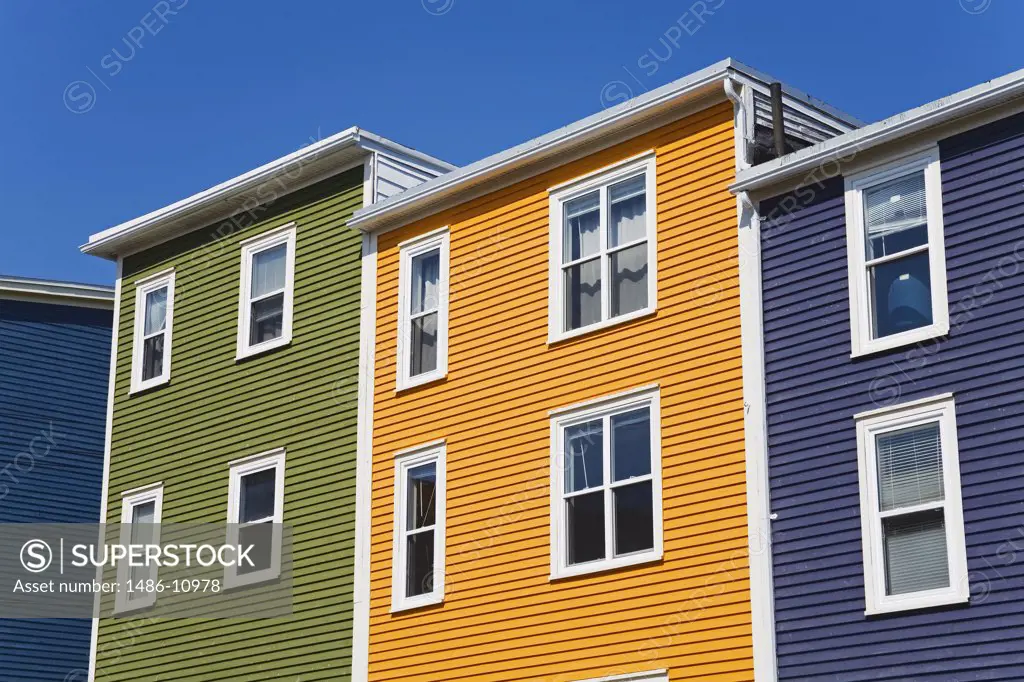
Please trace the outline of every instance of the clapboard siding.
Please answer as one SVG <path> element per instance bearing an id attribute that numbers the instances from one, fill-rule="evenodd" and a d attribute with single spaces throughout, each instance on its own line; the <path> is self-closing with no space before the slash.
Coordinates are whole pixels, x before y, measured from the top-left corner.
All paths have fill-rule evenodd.
<path id="1" fill-rule="evenodd" d="M 763 202 L 763 277 L 770 485 L 772 501 L 777 638 L 780 681 L 920 680 L 924 681 L 1024 680 L 1024 563 L 1018 550 L 1024 550 L 1024 406 L 1020 390 L 1024 373 L 1024 116 L 1014 116 L 940 142 L 951 333 L 944 339 L 851 361 L 843 178 L 835 178 L 813 188 L 814 198 L 802 202 L 794 195 Z M 865 618 L 856 442 L 853 413 L 952 391 L 956 400 L 962 491 L 972 598 L 970 606 Z"/>
<path id="2" fill-rule="evenodd" d="M 103 619 L 100 627 L 97 680 L 181 680 L 350 679 L 356 422 L 359 342 L 361 235 L 347 227 L 347 220 L 363 202 L 363 172 L 361 166 L 278 200 L 260 215 L 260 223 L 218 237 L 213 225 L 125 259 L 116 376 L 108 519 L 120 519 L 122 491 L 162 480 L 164 487 L 163 522 L 224 522 L 227 517 L 229 461 L 281 447 L 287 449 L 283 522 L 293 529 L 293 617 L 281 620 L 189 620 Z M 293 338 L 288 346 L 239 362 L 235 362 L 240 268 L 240 241 L 293 221 L 297 224 Z M 177 269 L 170 385 L 129 396 L 135 281 L 172 265 Z"/>
<path id="3" fill-rule="evenodd" d="M 112 310 L 13 300 L 0 300 L 0 468 L 10 467 L 0 482 L 0 523 L 96 523 L 99 519 L 112 319 Z M 61 682 L 88 669 L 91 623 L 88 619 L 0 620 L 0 675 L 4 680 Z"/>
<path id="4" fill-rule="evenodd" d="M 668 668 L 672 679 L 753 680 L 747 557 L 736 206 L 726 187 L 734 176 L 735 155 L 731 107 L 723 103 L 651 133 L 379 237 L 372 503 L 370 680 L 509 682 L 580 680 L 624 672 Z M 549 410 L 655 382 L 661 386 L 664 547 L 663 562 L 566 580 L 549 581 Z M 548 188 L 652 148 L 657 152 L 658 314 L 551 346 L 547 342 L 549 218 Z M 442 606 L 390 614 L 394 452 L 440 438 L 447 439 L 447 548 L 445 601 Z M 451 225 L 450 355 L 448 379 L 418 389 L 394 392 L 399 242 L 442 225 Z"/>

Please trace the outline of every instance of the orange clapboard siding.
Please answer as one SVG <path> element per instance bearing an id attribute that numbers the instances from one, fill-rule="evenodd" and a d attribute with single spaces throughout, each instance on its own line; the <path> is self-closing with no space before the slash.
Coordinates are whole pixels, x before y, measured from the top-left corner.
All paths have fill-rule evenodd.
<path id="1" fill-rule="evenodd" d="M 736 207 L 726 187 L 735 174 L 732 108 L 724 102 L 641 136 L 379 237 L 371 533 L 371 596 L 369 680 L 518 682 L 532 680 L 567 682 L 629 672 L 668 668 L 671 679 L 753 680 L 747 553 Z M 660 562 L 551 582 L 549 410 L 653 383 L 661 385 L 664 559 Z M 548 188 L 650 149 L 657 154 L 658 311 L 653 315 L 549 346 L 547 342 L 549 212 Z M 441 437 L 447 441 L 447 577 L 443 605 L 390 614 L 394 453 Z M 449 372 L 446 380 L 395 393 L 399 242 L 444 225 L 450 226 L 450 315 Z"/>

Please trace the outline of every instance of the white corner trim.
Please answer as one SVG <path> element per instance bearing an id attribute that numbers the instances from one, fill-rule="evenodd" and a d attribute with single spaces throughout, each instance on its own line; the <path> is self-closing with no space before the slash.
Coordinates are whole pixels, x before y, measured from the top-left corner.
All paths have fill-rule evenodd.
<path id="1" fill-rule="evenodd" d="M 353 620 L 352 675 L 353 682 L 367 682 L 369 636 L 372 515 L 372 488 L 373 444 L 372 439 L 375 377 L 377 246 L 377 235 L 373 233 L 362 233 L 361 311 L 358 392 L 356 497 L 355 560 L 353 590 Z"/>
<path id="2" fill-rule="evenodd" d="M 943 217 L 941 167 L 938 147 L 933 145 L 924 150 L 911 155 L 885 161 L 844 177 L 845 189 L 845 213 L 851 337 L 851 357 L 855 358 L 918 343 L 948 334 L 950 326 L 949 317 Z M 916 171 L 923 171 L 925 180 L 927 235 L 927 251 L 929 259 L 929 282 L 932 310 L 932 323 L 885 337 L 872 338 L 871 321 L 871 305 L 867 272 L 865 223 L 863 207 L 863 194 L 864 190 Z"/>
<path id="3" fill-rule="evenodd" d="M 241 259 L 236 354 L 236 361 L 251 357 L 290 344 L 292 339 L 294 302 L 295 265 L 297 248 L 296 225 L 294 221 L 240 242 Z M 277 338 L 252 345 L 248 344 L 251 321 L 251 307 L 249 297 L 253 259 L 256 254 L 282 244 L 287 244 L 285 283 L 283 305 L 282 335 Z"/>
<path id="4" fill-rule="evenodd" d="M 123 258 L 117 258 L 113 306 L 111 342 L 108 381 L 106 419 L 104 435 L 104 453 L 99 520 L 101 525 L 106 523 L 109 490 L 112 447 L 112 428 L 117 367 L 118 333 L 120 317 L 123 271 Z M 100 608 L 100 595 L 96 594 L 94 601 L 90 640 L 90 647 L 88 673 L 88 682 L 95 682 Z M 105 534 L 101 527 L 97 543 L 102 544 L 105 540 Z M 97 569 L 97 581 L 102 582 L 102 567 Z"/>

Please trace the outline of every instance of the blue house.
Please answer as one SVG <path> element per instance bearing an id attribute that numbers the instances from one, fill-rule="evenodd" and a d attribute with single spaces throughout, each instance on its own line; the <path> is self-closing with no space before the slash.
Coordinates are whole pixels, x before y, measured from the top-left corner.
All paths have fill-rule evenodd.
<path id="1" fill-rule="evenodd" d="M 750 218 L 740 229 L 759 233 L 760 288 L 747 299 L 755 313 L 744 320 L 744 338 L 762 341 L 748 370 L 763 377 L 763 390 L 749 392 L 748 446 L 761 449 L 751 460 L 752 529 L 771 543 L 752 560 L 752 593 L 767 616 L 755 625 L 755 638 L 774 639 L 777 680 L 853 682 L 863 680 L 938 681 L 1024 680 L 1024 71 L 1019 71 L 910 111 L 742 171 L 733 186 Z"/>
<path id="2" fill-rule="evenodd" d="M 5 277 L 0 277 L 0 523 L 99 523 L 113 308 L 112 288 Z M 0 619 L 0 680 L 85 682 L 88 667 L 92 624 L 90 619 L 52 619 L 22 620 Z"/>

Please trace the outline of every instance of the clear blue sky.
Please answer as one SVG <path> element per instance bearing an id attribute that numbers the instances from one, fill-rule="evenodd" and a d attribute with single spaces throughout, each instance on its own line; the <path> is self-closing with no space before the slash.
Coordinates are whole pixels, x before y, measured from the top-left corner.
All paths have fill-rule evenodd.
<path id="1" fill-rule="evenodd" d="M 1020 34 L 1024 4 L 1015 0 L 892 0 L 831 2 L 816 0 L 704 0 L 715 12 L 696 21 L 689 9 L 694 1 L 520 0 L 379 0 L 375 2 L 223 0 L 143 0 L 60 2 L 4 0 L 0 3 L 0 80 L 5 88 L 0 115 L 0 178 L 6 198 L 0 273 L 101 283 L 112 281 L 113 265 L 77 251 L 90 234 L 160 207 L 354 124 L 456 163 L 467 163 L 600 110 L 602 88 L 620 80 L 639 94 L 730 55 L 868 121 L 876 120 L 1024 66 Z"/>

